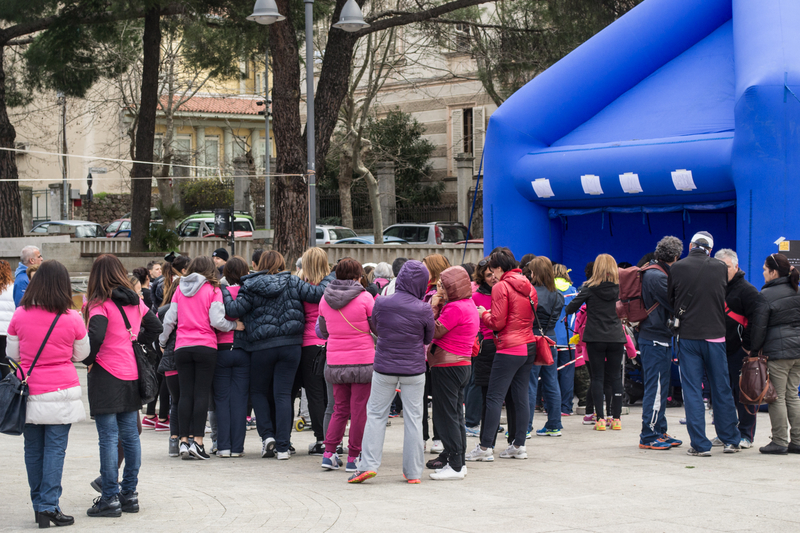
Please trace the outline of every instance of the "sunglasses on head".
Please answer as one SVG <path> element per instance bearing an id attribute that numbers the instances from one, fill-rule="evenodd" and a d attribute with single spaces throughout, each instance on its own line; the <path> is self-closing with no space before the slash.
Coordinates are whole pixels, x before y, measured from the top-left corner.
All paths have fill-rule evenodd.
<path id="1" fill-rule="evenodd" d="M 489 260 L 487 259 L 483 259 L 485 260 L 481 260 L 478 264 L 478 266 L 482 268 L 483 267 L 487 266 L 489 264 Z"/>

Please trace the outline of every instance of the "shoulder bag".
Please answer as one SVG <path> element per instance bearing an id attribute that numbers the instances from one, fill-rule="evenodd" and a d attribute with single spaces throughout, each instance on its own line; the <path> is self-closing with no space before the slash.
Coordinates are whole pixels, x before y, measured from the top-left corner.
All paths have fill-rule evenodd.
<path id="1" fill-rule="evenodd" d="M 540 336 L 535 335 L 536 353 L 534 363 L 535 366 L 549 366 L 554 364 L 551 347 L 557 344 L 544 334 L 533 303 L 529 298 Z"/>
<path id="2" fill-rule="evenodd" d="M 760 351 L 757 356 L 749 356 L 744 358 L 739 380 L 740 391 L 739 400 L 744 406 L 749 413 L 748 405 L 756 406 L 751 414 L 755 415 L 758 411 L 758 405 L 772 403 L 777 399 L 777 395 L 769 376 L 767 361 L 769 359 Z"/>
<path id="3" fill-rule="evenodd" d="M 149 359 L 144 347 L 137 340 L 137 335 L 132 331 L 132 327 L 120 303 L 114 302 L 118 308 L 124 321 L 126 329 L 129 334 L 137 366 L 138 376 L 138 389 L 142 405 L 152 402 L 158 396 L 158 382 L 154 366 Z"/>
<path id="4" fill-rule="evenodd" d="M 29 395 L 28 380 L 61 314 L 57 313 L 31 365 L 26 374 L 18 364 L 12 362 L 13 371 L 0 381 L 0 433 L 16 436 L 22 435 L 26 421 L 26 415 L 27 399 Z M 19 379 L 16 374 L 18 369 L 23 376 L 23 380 Z"/>

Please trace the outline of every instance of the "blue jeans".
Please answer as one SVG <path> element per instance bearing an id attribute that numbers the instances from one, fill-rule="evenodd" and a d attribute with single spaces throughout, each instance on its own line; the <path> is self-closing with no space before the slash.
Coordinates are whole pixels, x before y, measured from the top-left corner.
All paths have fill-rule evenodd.
<path id="1" fill-rule="evenodd" d="M 474 385 L 474 368 L 471 368 L 470 380 L 465 390 L 465 425 L 468 427 L 476 427 L 480 425 L 481 418 L 481 414 L 483 410 L 483 399 L 480 387 Z"/>
<path id="2" fill-rule="evenodd" d="M 575 366 L 574 363 L 566 366 L 558 371 L 558 383 L 561 395 L 561 413 L 569 414 L 573 414 L 574 388 L 574 382 Z M 557 355 L 556 366 L 560 368 L 574 359 L 574 349 L 557 350 Z"/>
<path id="3" fill-rule="evenodd" d="M 640 438 L 642 443 L 650 443 L 667 433 L 667 424 L 665 412 L 671 374 L 672 356 L 671 347 L 658 345 L 649 340 L 644 339 L 640 337 L 639 342 L 640 352 L 640 359 L 643 369 L 644 388 L 642 422 L 642 427 Z"/>
<path id="4" fill-rule="evenodd" d="M 557 368 L 555 364 L 548 366 L 538 366 L 534 365 L 531 369 L 529 381 L 529 407 L 530 411 L 527 432 L 533 431 L 533 421 L 540 376 L 544 402 L 547 409 L 547 421 L 544 427 L 547 429 L 562 429 L 561 416 L 561 394 L 558 381 Z M 551 347 L 555 361 L 555 347 Z"/>
<path id="5" fill-rule="evenodd" d="M 66 449 L 71 425 L 49 425 L 28 424 L 24 425 L 24 456 L 33 510 L 37 512 L 53 511 L 59 507 L 59 499 L 62 492 L 61 481 Z"/>
<path id="6" fill-rule="evenodd" d="M 138 411 L 131 411 L 122 413 L 95 415 L 95 422 L 99 440 L 100 460 L 100 472 L 102 479 L 102 499 L 109 500 L 120 492 L 135 492 L 138 484 L 138 474 L 141 464 L 141 449 L 137 425 L 138 419 Z M 122 482 L 118 486 L 118 441 L 122 446 L 125 457 L 125 463 Z"/>
<path id="7" fill-rule="evenodd" d="M 301 346 L 298 344 L 278 347 L 252 352 L 250 363 L 250 389 L 252 405 L 255 412 L 258 433 L 262 439 L 274 437 L 276 441 L 276 452 L 288 452 L 293 419 L 292 388 L 301 357 Z M 274 403 L 274 421 L 270 411 L 271 398 Z"/>
<path id="8" fill-rule="evenodd" d="M 213 386 L 216 410 L 217 426 L 217 450 L 229 450 L 234 453 L 239 453 L 243 452 L 246 429 L 247 406 L 249 394 L 250 372 L 250 354 L 242 349 L 218 350 Z"/>
<path id="9" fill-rule="evenodd" d="M 714 401 L 714 421 L 718 437 L 726 444 L 739 444 L 741 437 L 737 426 L 738 422 L 729 380 L 728 365 L 725 343 L 712 343 L 702 340 L 690 340 L 680 339 L 679 344 L 679 360 L 687 424 L 691 446 L 697 451 L 707 451 L 711 449 L 711 443 L 705 432 L 705 408 L 703 402 L 702 382 L 704 371 L 707 372 L 711 395 Z"/>

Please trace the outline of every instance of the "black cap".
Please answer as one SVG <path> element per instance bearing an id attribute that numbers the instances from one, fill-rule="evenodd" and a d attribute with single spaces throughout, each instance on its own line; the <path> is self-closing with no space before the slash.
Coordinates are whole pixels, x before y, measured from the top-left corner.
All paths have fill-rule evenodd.
<path id="1" fill-rule="evenodd" d="M 169 263 L 171 264 L 175 259 L 176 257 L 176 255 L 174 251 L 173 251 L 168 254 L 164 256 L 164 260 Z"/>
<path id="2" fill-rule="evenodd" d="M 212 257 L 218 257 L 224 261 L 226 261 L 229 259 L 229 255 L 226 249 L 224 248 L 218 248 L 212 253 Z"/>

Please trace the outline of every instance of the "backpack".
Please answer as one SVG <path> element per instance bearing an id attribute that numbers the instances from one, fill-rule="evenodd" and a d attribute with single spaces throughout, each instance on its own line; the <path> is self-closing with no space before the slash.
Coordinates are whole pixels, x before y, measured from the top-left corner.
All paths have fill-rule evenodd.
<path id="1" fill-rule="evenodd" d="M 616 305 L 616 311 L 619 318 L 630 323 L 639 323 L 648 317 L 658 306 L 658 301 L 650 309 L 645 308 L 642 296 L 642 283 L 643 273 L 648 270 L 656 269 L 666 274 L 665 270 L 657 264 L 651 264 L 640 267 L 619 268 L 619 300 Z"/>

